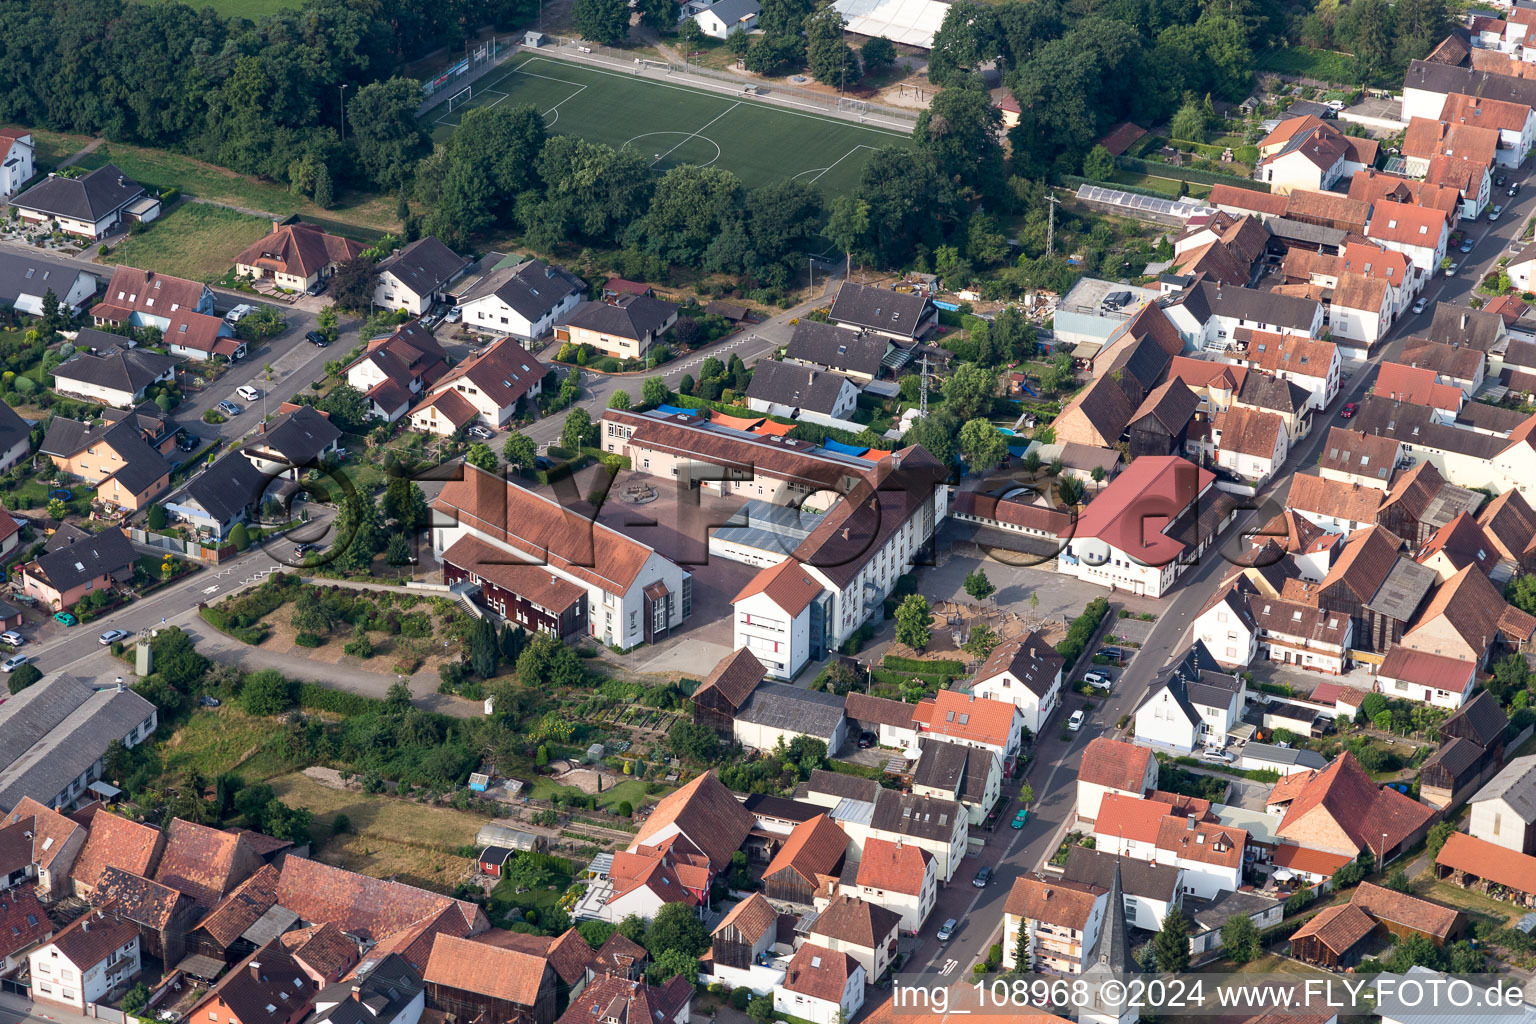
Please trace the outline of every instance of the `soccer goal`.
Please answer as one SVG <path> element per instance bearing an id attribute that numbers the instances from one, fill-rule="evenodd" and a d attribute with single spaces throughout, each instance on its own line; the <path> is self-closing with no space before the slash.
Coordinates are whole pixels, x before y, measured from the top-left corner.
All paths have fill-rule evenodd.
<path id="1" fill-rule="evenodd" d="M 464 89 L 449 97 L 447 104 L 447 109 L 450 114 L 456 109 L 470 102 L 473 96 L 472 91 L 472 86 L 466 86 Z"/>

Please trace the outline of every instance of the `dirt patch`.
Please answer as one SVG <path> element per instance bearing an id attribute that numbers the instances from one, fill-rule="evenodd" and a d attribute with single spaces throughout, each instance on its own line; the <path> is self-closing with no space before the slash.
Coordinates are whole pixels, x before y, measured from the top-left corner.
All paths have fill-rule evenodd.
<path id="1" fill-rule="evenodd" d="M 553 781 L 560 785 L 565 786 L 575 787 L 590 795 L 595 795 L 612 786 L 611 780 L 606 788 L 604 784 L 605 774 L 591 769 L 581 768 L 575 768 L 554 777 Z"/>

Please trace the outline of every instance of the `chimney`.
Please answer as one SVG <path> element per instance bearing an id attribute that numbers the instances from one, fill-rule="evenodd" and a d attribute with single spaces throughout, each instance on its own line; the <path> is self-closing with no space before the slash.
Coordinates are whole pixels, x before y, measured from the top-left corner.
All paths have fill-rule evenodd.
<path id="1" fill-rule="evenodd" d="M 892 465 L 893 469 L 899 470 L 901 465 L 901 452 L 894 452 L 891 457 Z"/>
<path id="2" fill-rule="evenodd" d="M 844 527 L 841 531 L 841 535 L 844 540 L 850 539 L 850 528 Z"/>
<path id="3" fill-rule="evenodd" d="M 281 220 L 273 218 L 272 223 L 273 231 L 275 232 L 280 231 L 283 225 Z"/>
<path id="4" fill-rule="evenodd" d="M 266 431 L 266 423 L 267 422 L 263 421 L 259 423 L 257 429 L 259 434 L 264 434 Z"/>
<path id="5" fill-rule="evenodd" d="M 88 919 L 82 922 L 82 931 L 88 933 L 90 929 L 90 922 Z"/>
<path id="6" fill-rule="evenodd" d="M 361 997 L 360 986 L 354 985 L 351 989 L 351 998 L 355 1001 L 361 1002 Z"/>
<path id="7" fill-rule="evenodd" d="M 1047 901 L 1052 897 L 1053 890 L 1048 888 L 1043 891 L 1043 900 Z"/>
<path id="8" fill-rule="evenodd" d="M 262 980 L 260 972 L 261 965 L 259 961 L 252 961 L 249 966 L 251 978 L 258 982 Z"/>

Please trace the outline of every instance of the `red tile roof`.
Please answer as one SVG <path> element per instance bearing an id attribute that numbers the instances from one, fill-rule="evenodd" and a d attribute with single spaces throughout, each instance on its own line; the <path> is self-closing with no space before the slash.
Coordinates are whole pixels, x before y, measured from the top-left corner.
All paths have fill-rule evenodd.
<path id="1" fill-rule="evenodd" d="M 1383 200 L 1375 204 L 1366 233 L 1367 237 L 1378 240 L 1431 248 L 1439 244 L 1441 232 L 1447 225 L 1447 215 L 1441 210 Z"/>
<path id="2" fill-rule="evenodd" d="M 1102 799 L 1094 826 L 1094 834 L 1156 845 L 1163 822 L 1168 815 L 1168 805 L 1149 799 L 1128 797 L 1117 793 L 1108 793 Z"/>
<path id="3" fill-rule="evenodd" d="M 68 847 L 69 841 L 79 832 L 83 834 L 85 830 L 69 818 L 29 797 L 24 797 L 0 821 L 0 828 L 19 824 L 31 818 L 31 826 L 23 830 L 32 832 L 32 850 L 30 862 L 42 870 L 49 870 Z"/>
<path id="4" fill-rule="evenodd" d="M 1118 124 L 1111 128 L 1107 134 L 1097 142 L 1115 156 L 1123 155 L 1133 144 L 1147 134 L 1146 130 L 1131 122 L 1126 121 Z"/>
<path id="5" fill-rule="evenodd" d="M 750 943 L 777 928 L 778 913 L 761 893 L 754 893 L 746 899 L 739 902 L 731 909 L 714 929 L 712 934 L 718 934 L 724 929 L 734 926 Z"/>
<path id="6" fill-rule="evenodd" d="M 87 839 L 73 866 L 71 877 L 83 886 L 94 887 L 105 867 L 114 866 L 137 875 L 148 876 L 152 873 L 162 833 L 157 829 L 100 809 L 91 819 Z"/>
<path id="7" fill-rule="evenodd" d="M 951 690 L 940 690 L 934 697 L 925 699 L 915 706 L 913 717 L 924 731 L 957 739 L 981 742 L 1006 750 L 1014 733 L 1019 711 L 1015 704 L 975 696 Z"/>
<path id="8" fill-rule="evenodd" d="M 278 902 L 308 922 L 332 922 L 346 932 L 375 942 L 446 909 L 456 909 L 471 935 L 489 926 L 483 910 L 471 902 L 456 900 L 402 883 L 373 878 L 320 863 L 291 856 L 283 860 L 277 892 Z"/>
<path id="9" fill-rule="evenodd" d="M 169 319 L 174 313 L 195 311 L 206 289 L 202 283 L 118 264 L 114 270 L 101 303 L 92 309 L 92 315 L 103 319 L 122 320 L 135 311 Z"/>
<path id="10" fill-rule="evenodd" d="M 1444 554 L 1456 571 L 1473 564 L 1485 573 L 1491 572 L 1496 562 L 1497 550 L 1470 512 L 1463 511 L 1454 519 L 1437 530 L 1422 547 L 1416 560 L 1422 563 L 1437 554 Z"/>
<path id="11" fill-rule="evenodd" d="M 1176 857 L 1226 868 L 1241 867 L 1248 835 L 1244 829 L 1197 821 L 1192 829 L 1187 818 L 1179 815 L 1167 815 L 1160 822 L 1156 842 L 1158 850 L 1173 852 Z"/>
<path id="12" fill-rule="evenodd" d="M 1376 928 L 1376 922 L 1360 908 L 1349 903 L 1325 908 L 1295 931 L 1292 936 L 1292 941 L 1313 937 L 1337 955 L 1342 955 L 1371 933 Z"/>
<path id="13" fill-rule="evenodd" d="M 557 616 L 565 613 L 587 596 L 584 589 L 562 578 L 553 575 L 547 566 L 516 561 L 505 552 L 469 534 L 464 534 L 443 553 L 442 562 L 474 574 L 502 589 L 515 594 Z"/>
<path id="14" fill-rule="evenodd" d="M 811 936 L 823 936 L 868 949 L 876 948 L 888 940 L 893 939 L 900 921 L 900 915 L 880 905 L 845 895 L 839 894 L 825 907 L 812 925 L 810 931 Z"/>
<path id="15" fill-rule="evenodd" d="M 1091 919 L 1096 906 L 1107 890 L 1089 883 L 1032 875 L 1024 875 L 1015 879 L 1004 904 L 1004 914 L 1083 931 Z"/>
<path id="16" fill-rule="evenodd" d="M 85 913 L 53 937 L 52 944 L 61 954 L 82 971 L 90 969 L 110 957 L 118 947 L 125 945 L 138 936 L 138 926 L 116 912 L 115 908 L 109 906 L 94 909 Z"/>
<path id="17" fill-rule="evenodd" d="M 440 933 L 435 941 L 423 978 L 427 983 L 532 1008 L 538 1001 L 540 990 L 553 977 L 546 959 L 513 950 L 503 949 Z"/>
<path id="18" fill-rule="evenodd" d="M 915 896 L 921 893 L 928 867 L 933 861 L 932 854 L 916 845 L 905 843 L 900 844 L 879 838 L 865 839 L 864 848 L 855 879 L 856 884 Z"/>
<path id="19" fill-rule="evenodd" d="M 1463 393 L 1458 386 L 1438 383 L 1435 371 L 1426 367 L 1415 367 L 1390 361 L 1381 363 L 1374 385 L 1374 393 L 1398 401 L 1456 412 L 1461 408 Z"/>
<path id="20" fill-rule="evenodd" d="M 237 265 L 257 267 L 306 279 L 323 271 L 329 265 L 347 262 L 358 257 L 366 249 L 362 243 L 330 234 L 313 224 L 297 223 L 283 226 L 247 247 L 234 259 Z"/>
<path id="21" fill-rule="evenodd" d="M 574 926 L 552 942 L 547 953 L 547 959 L 559 978 L 569 986 L 574 984 L 584 976 L 588 965 L 592 962 L 594 952 Z"/>
<path id="22" fill-rule="evenodd" d="M 34 895 L 20 887 L 0 891 L 0 962 L 42 940 L 51 934 L 52 926 L 44 905 Z"/>
<path id="23" fill-rule="evenodd" d="M 1290 844 L 1281 844 L 1275 847 L 1274 862 L 1278 867 L 1288 868 L 1293 871 L 1331 877 L 1336 870 L 1353 859 L 1349 855 L 1328 853 Z M 1287 778 L 1298 778 L 1294 775 Z"/>
<path id="24" fill-rule="evenodd" d="M 795 558 L 787 558 L 775 565 L 761 570 L 731 601 L 733 605 L 758 594 L 765 594 L 791 618 L 799 615 L 822 591 L 822 585 Z"/>
<path id="25" fill-rule="evenodd" d="M 1213 473 L 1177 456 L 1144 456 L 1137 459 L 1100 493 L 1080 516 L 1074 536 L 1081 539 L 1097 538 L 1148 565 L 1167 565 L 1185 550 L 1184 543 L 1162 531 L 1188 509 L 1214 480 Z"/>
<path id="26" fill-rule="evenodd" d="M 739 709 L 744 705 L 754 689 L 767 675 L 762 663 L 745 646 L 732 652 L 720 660 L 693 694 L 693 698 L 696 702 L 706 691 L 715 690 L 733 707 Z"/>
<path id="27" fill-rule="evenodd" d="M 198 923 L 193 930 L 204 930 L 217 942 L 227 948 L 233 945 L 242 933 L 263 916 L 277 901 L 278 869 L 267 863 L 233 891 Z"/>
<path id="28" fill-rule="evenodd" d="M 830 874 L 848 851 L 849 839 L 843 829 L 826 814 L 822 814 L 797 824 L 777 854 L 764 871 L 763 876 L 765 880 L 783 871 L 792 871 L 813 887 L 817 884 L 817 875 Z"/>
<path id="29" fill-rule="evenodd" d="M 346 937 L 336 925 L 327 922 L 282 935 L 281 940 L 297 961 L 328 982 L 336 980 L 360 958 L 357 944 Z"/>
<path id="30" fill-rule="evenodd" d="M 1142 792 L 1147 765 L 1156 759 L 1148 748 L 1123 741 L 1097 736 L 1084 749 L 1077 780 L 1137 794 Z M 1157 774 L 1154 767 L 1153 778 Z"/>
<path id="31" fill-rule="evenodd" d="M 1376 920 L 1407 927 L 1443 941 L 1451 936 L 1460 924 L 1461 914 L 1455 909 L 1369 882 L 1360 882 L 1351 899 L 1351 905 L 1363 910 Z"/>
<path id="32" fill-rule="evenodd" d="M 1436 863 L 1442 867 L 1462 871 L 1479 878 L 1528 894 L 1536 892 L 1536 856 L 1525 854 L 1461 832 L 1454 832 L 1447 839 L 1436 858 Z"/>
<path id="33" fill-rule="evenodd" d="M 813 998 L 840 1004 L 850 979 L 860 970 L 860 964 L 846 953 L 834 951 L 806 942 L 796 952 L 789 964 L 783 986 L 784 990 Z"/>
<path id="34" fill-rule="evenodd" d="M 176 817 L 166 829 L 166 844 L 154 880 L 185 893 L 202 906 L 211 908 L 248 877 L 258 859 L 240 837 Z"/>
<path id="35" fill-rule="evenodd" d="M 674 825 L 709 858 L 716 871 L 723 870 L 754 825 L 753 818 L 711 769 L 680 789 L 662 799 L 641 827 L 630 849 L 646 843 L 668 826 Z"/>
<path id="36" fill-rule="evenodd" d="M 1382 834 L 1386 833 L 1386 847 L 1391 849 L 1415 833 L 1435 815 L 1433 810 L 1390 788 L 1382 788 L 1372 781 L 1352 755 L 1346 752 L 1338 756 L 1329 767 L 1311 777 L 1292 801 L 1276 833 L 1282 838 L 1295 838 L 1299 842 L 1308 831 L 1301 825 L 1304 818 L 1320 815 L 1346 836 L 1357 852 L 1367 848 L 1378 850 L 1382 844 Z"/>

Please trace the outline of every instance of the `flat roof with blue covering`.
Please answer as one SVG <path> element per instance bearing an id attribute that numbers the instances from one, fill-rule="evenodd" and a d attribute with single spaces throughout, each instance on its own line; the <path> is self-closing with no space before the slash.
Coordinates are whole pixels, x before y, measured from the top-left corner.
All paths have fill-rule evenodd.
<path id="1" fill-rule="evenodd" d="M 658 405 L 655 411 L 665 414 L 672 415 L 682 415 L 698 417 L 703 414 L 698 410 L 684 408 L 668 405 Z"/>
<path id="2" fill-rule="evenodd" d="M 825 450 L 857 457 L 862 456 L 871 450 L 868 446 L 855 446 L 842 443 L 830 438 L 823 440 L 822 446 Z"/>

